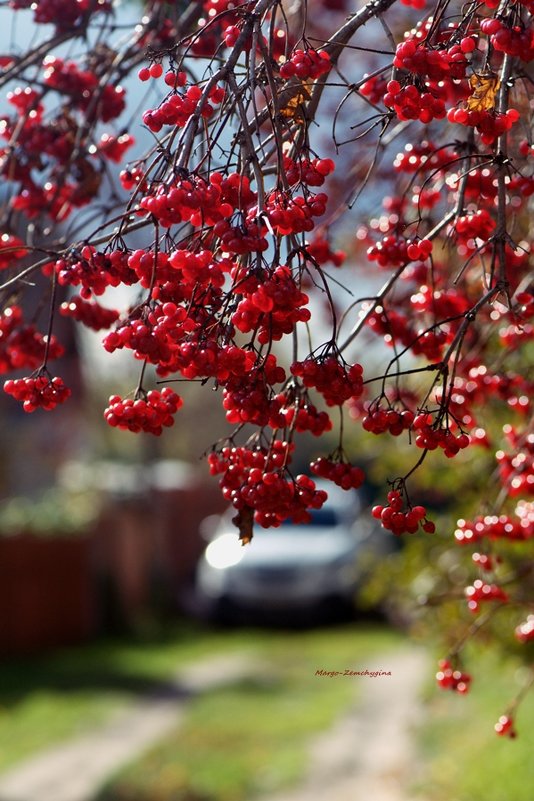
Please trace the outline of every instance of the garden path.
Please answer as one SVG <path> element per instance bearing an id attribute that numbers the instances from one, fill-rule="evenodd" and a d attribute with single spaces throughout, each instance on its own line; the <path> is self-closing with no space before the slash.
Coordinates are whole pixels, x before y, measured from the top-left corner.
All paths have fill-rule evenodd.
<path id="1" fill-rule="evenodd" d="M 303 782 L 296 790 L 278 794 L 267 801 L 368 801 L 411 801 L 410 785 L 418 768 L 413 735 L 415 726 L 420 722 L 423 712 L 420 691 L 429 670 L 427 656 L 415 647 L 408 647 L 383 656 L 382 670 L 391 672 L 391 676 L 357 676 L 321 677 L 325 681 L 355 681 L 357 685 L 357 702 L 331 729 L 315 738 L 309 751 L 309 769 Z"/>
<path id="2" fill-rule="evenodd" d="M 379 668 L 392 674 L 380 676 L 317 676 L 318 681 L 355 681 L 355 703 L 333 727 L 312 740 L 309 753 L 309 770 L 298 788 L 269 798 L 264 801 L 358 801 L 365 798 L 374 801 L 409 801 L 408 790 L 416 762 L 412 732 L 421 715 L 420 689 L 428 670 L 425 654 L 408 646 L 381 657 L 386 663 Z M 111 774 L 140 755 L 180 724 L 188 699 L 193 694 L 261 673 L 262 668 L 248 657 L 238 654 L 214 658 L 194 664 L 156 692 L 142 697 L 98 729 L 65 744 L 56 746 L 16 767 L 0 778 L 0 801 L 91 801 L 98 789 Z"/>

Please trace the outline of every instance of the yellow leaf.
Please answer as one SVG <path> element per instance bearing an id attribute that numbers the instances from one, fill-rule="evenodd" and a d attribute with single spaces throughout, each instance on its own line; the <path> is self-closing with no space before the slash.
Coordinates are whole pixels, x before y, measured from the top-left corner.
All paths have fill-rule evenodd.
<path id="1" fill-rule="evenodd" d="M 303 110 L 305 103 L 311 98 L 310 91 L 312 84 L 311 82 L 305 83 L 299 82 L 285 87 L 280 96 L 281 101 L 280 114 L 286 118 L 301 122 L 304 118 Z"/>
<path id="2" fill-rule="evenodd" d="M 469 80 L 472 93 L 467 101 L 467 108 L 471 111 L 481 111 L 494 109 L 496 101 L 496 96 L 500 86 L 500 81 L 497 75 L 491 72 L 486 72 L 482 73 L 476 73 L 471 76 Z"/>

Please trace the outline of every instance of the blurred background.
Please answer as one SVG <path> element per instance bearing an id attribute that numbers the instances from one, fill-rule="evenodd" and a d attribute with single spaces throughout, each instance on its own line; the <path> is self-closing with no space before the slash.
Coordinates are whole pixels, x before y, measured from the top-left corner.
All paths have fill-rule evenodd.
<path id="1" fill-rule="evenodd" d="M 67 348 L 60 373 L 74 394 L 59 413 L 26 415 L 12 399 L 0 396 L 0 801 L 348 801 L 366 797 L 378 801 L 530 801 L 534 784 L 532 698 L 521 706 L 518 741 L 495 738 L 493 725 L 525 676 L 512 645 L 506 654 L 481 637 L 470 647 L 477 669 L 472 693 L 462 698 L 434 687 L 435 663 L 452 642 L 439 641 L 441 630 L 458 637 L 466 622 L 456 603 L 430 608 L 430 599 L 468 575 L 449 539 L 454 520 L 485 490 L 486 454 L 458 456 L 473 479 L 467 487 L 461 470 L 448 468 L 431 456 L 418 479 L 417 494 L 438 522 L 437 538 L 413 541 L 403 548 L 374 527 L 368 510 L 389 475 L 397 475 L 404 456 L 402 443 L 348 435 L 347 450 L 365 469 L 368 480 L 360 495 L 343 502 L 333 497 L 326 516 L 300 530 L 258 534 L 250 549 L 238 549 L 215 481 L 209 478 L 202 456 L 227 429 L 217 397 L 198 385 L 179 386 L 185 402 L 176 426 L 161 439 L 115 431 L 104 425 L 101 414 L 110 393 L 129 392 L 137 379 L 120 353 L 100 357 L 99 336 L 75 333 L 68 318 L 58 318 L 57 336 Z M 304 440 L 294 472 L 302 471 L 316 453 L 314 442 Z M 376 349 L 365 350 L 376 372 L 384 355 Z M 136 4 L 126 4 L 120 14 L 137 15 Z M 367 202 L 376 207 L 380 189 Z"/>

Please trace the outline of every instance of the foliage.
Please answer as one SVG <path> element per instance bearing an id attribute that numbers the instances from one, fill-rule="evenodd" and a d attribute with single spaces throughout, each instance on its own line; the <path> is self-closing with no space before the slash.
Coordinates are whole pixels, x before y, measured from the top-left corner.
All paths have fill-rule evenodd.
<path id="1" fill-rule="evenodd" d="M 0 318 L 0 362 L 5 373 L 28 372 L 8 378 L 3 387 L 27 411 L 50 410 L 70 398 L 69 384 L 48 366 L 64 353 L 57 326 L 65 318 L 105 333 L 101 344 L 108 353 L 131 352 L 142 368 L 132 397 L 113 394 L 103 415 L 110 427 L 157 435 L 172 425 L 184 401 L 170 382 L 191 381 L 217 389 L 231 430 L 209 451 L 208 466 L 234 510 L 243 543 L 252 540 L 254 525 L 275 526 L 287 518 L 300 523 L 326 500 L 308 471 L 346 488 L 360 486 L 365 476 L 345 443 L 349 420 L 372 436 L 405 440 L 409 458 L 372 514 L 392 533 L 431 537 L 436 525 L 416 493 L 414 477 L 430 454 L 461 463 L 460 454 L 483 449 L 492 455 L 481 502 L 456 523 L 455 540 L 467 556 L 476 545 L 474 564 L 457 572 L 476 631 L 503 610 L 522 644 L 534 639 L 532 607 L 533 457 L 531 357 L 533 329 L 531 197 L 534 192 L 531 102 L 534 37 L 531 0 L 473 3 L 445 0 L 426 10 L 422 1 L 372 0 L 347 18 L 343 0 L 304 0 L 287 8 L 276 0 L 211 0 L 189 5 L 149 0 L 138 24 L 122 25 L 108 0 L 13 1 L 1 13 L 33 17 L 41 37 L 1 58 L 8 105 L 0 127 L 5 198 L 0 224 L 3 313 Z M 315 436 L 318 449 L 306 473 L 295 475 L 296 446 L 302 434 Z M 461 636 L 441 668 L 439 682 L 464 692 L 468 683 L 449 678 L 460 666 Z M 127 122 L 124 81 L 136 73 L 147 94 Z M 100 297 L 119 286 L 129 295 L 124 311 L 102 305 Z M 115 175 L 142 130 L 151 140 Z M 326 435 L 336 429 L 339 438 L 333 450 Z"/>

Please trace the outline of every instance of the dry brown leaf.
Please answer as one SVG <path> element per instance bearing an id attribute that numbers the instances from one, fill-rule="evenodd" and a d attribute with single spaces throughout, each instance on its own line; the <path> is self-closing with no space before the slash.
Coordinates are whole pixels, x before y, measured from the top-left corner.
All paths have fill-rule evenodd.
<path id="1" fill-rule="evenodd" d="M 496 96 L 500 86 L 500 81 L 497 75 L 491 72 L 476 73 L 471 76 L 469 80 L 472 93 L 467 102 L 467 107 L 469 111 L 485 111 L 494 109 L 496 101 Z"/>

